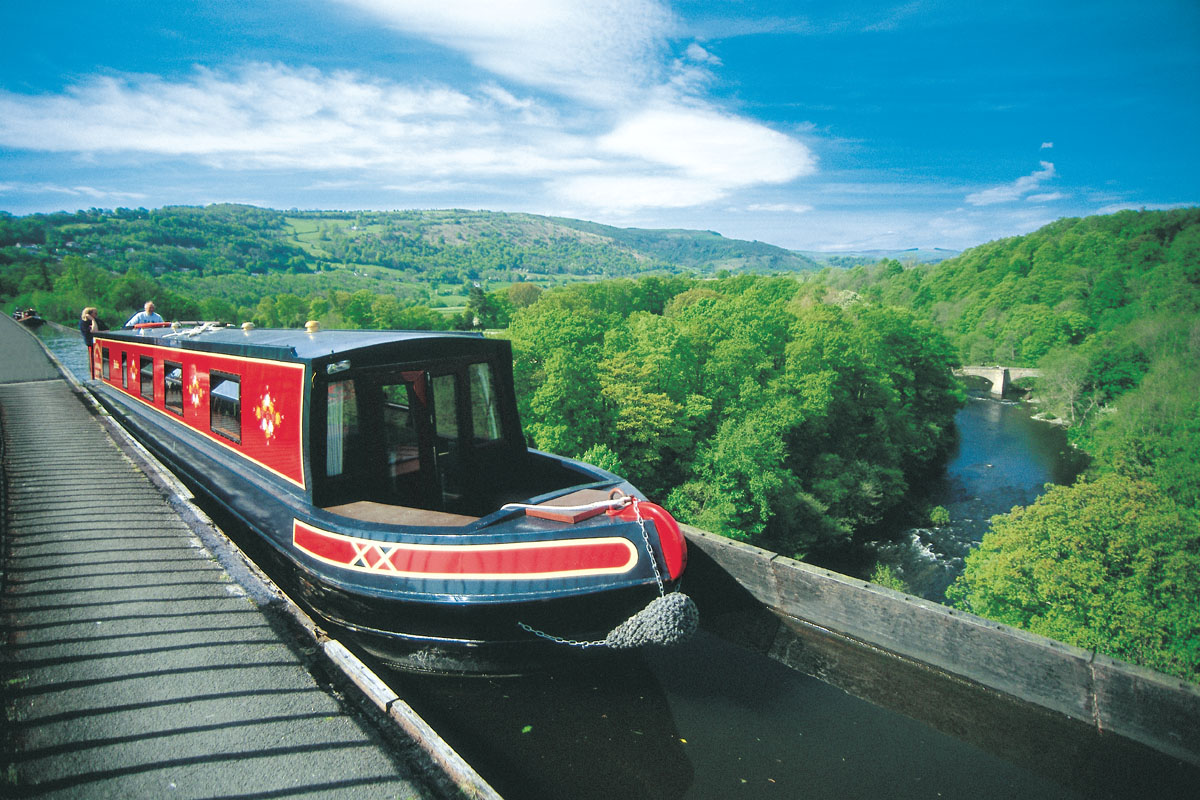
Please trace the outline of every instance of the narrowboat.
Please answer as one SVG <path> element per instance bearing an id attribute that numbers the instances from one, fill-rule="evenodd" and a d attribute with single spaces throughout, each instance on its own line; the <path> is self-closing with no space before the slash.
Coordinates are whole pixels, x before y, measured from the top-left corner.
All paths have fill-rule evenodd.
<path id="1" fill-rule="evenodd" d="M 687 637 L 695 626 L 695 606 L 677 591 L 686 562 L 686 544 L 674 519 L 621 478 L 597 467 L 528 447 L 517 412 L 510 343 L 473 333 L 323 330 L 311 323 L 304 331 L 175 322 L 95 334 L 90 390 L 158 459 L 269 545 L 303 605 L 390 665 L 436 672 L 513 673 L 536 668 L 540 660 L 601 645 L 669 644 Z"/>
<path id="2" fill-rule="evenodd" d="M 35 309 L 31 309 L 16 310 L 13 315 L 14 319 L 29 328 L 36 328 L 44 324 L 44 320 Z"/>

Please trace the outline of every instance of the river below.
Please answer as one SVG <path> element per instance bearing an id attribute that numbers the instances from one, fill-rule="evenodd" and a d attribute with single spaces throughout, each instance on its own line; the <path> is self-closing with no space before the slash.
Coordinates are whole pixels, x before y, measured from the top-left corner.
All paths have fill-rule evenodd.
<path id="1" fill-rule="evenodd" d="M 922 505 L 945 507 L 949 516 L 948 525 L 914 527 L 903 531 L 896 541 L 874 545 L 879 561 L 894 567 L 914 595 L 943 603 L 946 590 L 963 568 L 963 559 L 988 530 L 991 517 L 1034 502 L 1048 484 L 1070 485 L 1087 464 L 1086 455 L 1068 445 L 1065 429 L 1033 418 L 1028 404 L 992 398 L 981 392 L 972 392 L 965 407 L 956 414 L 957 445 L 942 476 L 920 488 Z"/>
<path id="2" fill-rule="evenodd" d="M 985 709 L 955 708 L 955 730 L 950 731 L 853 696 L 831 685 L 702 632 L 685 646 L 575 663 L 569 668 L 517 678 L 452 678 L 392 672 L 375 665 L 382 678 L 508 800 L 585 800 L 620 797 L 682 800 L 792 798 L 972 798 L 1191 798 L 1200 771 L 1145 748 L 1066 719 L 1033 714 L 1006 741 L 1061 739 L 1051 758 L 983 747 L 967 731 L 995 725 Z M 943 479 L 929 489 L 930 502 L 947 507 L 952 524 L 936 529 L 914 529 L 880 554 L 898 566 L 919 595 L 940 596 L 959 569 L 967 549 L 983 535 L 989 516 L 1035 499 L 1046 482 L 1069 483 L 1081 466 L 1059 429 L 1030 419 L 1027 407 L 975 397 L 959 415 L 960 443 Z M 72 372 L 86 375 L 86 360 L 78 332 L 47 326 L 39 335 Z M 874 695 L 905 694 L 910 688 L 886 669 Z M 230 524 L 224 531 L 250 553 L 257 549 L 250 532 Z M 888 660 L 879 652 L 865 657 Z"/>

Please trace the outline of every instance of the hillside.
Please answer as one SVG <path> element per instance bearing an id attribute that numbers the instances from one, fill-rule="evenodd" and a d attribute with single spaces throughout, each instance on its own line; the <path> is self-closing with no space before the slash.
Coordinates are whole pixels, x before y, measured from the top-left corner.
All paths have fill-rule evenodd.
<path id="1" fill-rule="evenodd" d="M 376 263 L 397 268 L 420 267 L 435 269 L 463 265 L 478 272 L 515 270 L 545 276 L 558 274 L 619 276 L 659 270 L 782 272 L 814 269 L 818 266 L 810 259 L 772 245 L 728 239 L 710 231 L 623 229 L 580 220 L 501 212 L 446 210 L 430 211 L 289 214 L 287 220 L 296 237 L 314 257 L 337 261 L 350 259 L 355 263 Z"/>
<path id="2" fill-rule="evenodd" d="M 1156 317 L 1186 327 L 1196 322 L 1200 301 L 1200 207 L 1167 211 L 1143 212 L 1125 211 L 1110 215 L 1061 219 L 1030 234 L 990 242 L 939 263 L 907 268 L 893 259 L 820 277 L 832 288 L 854 291 L 869 299 L 913 309 L 941 325 L 960 349 L 964 363 L 1000 363 L 1033 367 L 1054 350 L 1083 343 L 1090 337 L 1120 336 Z"/>
<path id="3" fill-rule="evenodd" d="M 763 243 L 728 239 L 710 231 L 623 229 L 584 221 L 527 214 L 458 210 L 363 212 L 276 210 L 224 203 L 205 207 L 97 210 L 16 217 L 0 213 L 0 302 L 35 306 L 53 318 L 70 322 L 81 304 L 100 304 L 102 311 L 115 318 L 141 305 L 143 297 L 158 296 L 160 308 L 179 316 L 245 317 L 265 298 L 283 294 L 304 297 L 332 291 L 389 295 L 401 307 L 463 308 L 472 286 L 494 292 L 522 282 L 547 287 L 574 282 L 643 275 L 800 272 L 819 268 L 810 258 Z M 56 287 L 56 276 L 73 270 L 77 277 Z"/>
<path id="4" fill-rule="evenodd" d="M 0 247 L 83 254 L 118 272 L 135 265 L 155 274 L 176 269 L 263 272 L 274 270 L 313 270 L 348 264 L 421 272 L 525 272 L 541 275 L 618 276 L 654 271 L 735 271 L 780 272 L 816 269 L 817 265 L 809 258 L 769 244 L 728 239 L 710 231 L 623 229 L 579 220 L 500 212 L 453 210 L 375 212 L 281 211 L 234 205 L 214 205 L 205 207 L 166 207 L 155 210 L 88 211 L 19 217 L 0 215 Z"/>

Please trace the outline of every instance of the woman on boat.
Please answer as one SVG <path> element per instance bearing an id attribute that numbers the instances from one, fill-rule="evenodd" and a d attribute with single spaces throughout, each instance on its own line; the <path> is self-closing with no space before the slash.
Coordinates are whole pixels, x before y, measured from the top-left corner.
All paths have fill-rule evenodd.
<path id="1" fill-rule="evenodd" d="M 109 330 L 108 326 L 98 317 L 98 311 L 96 307 L 87 307 L 82 310 L 79 324 L 79 328 L 89 352 L 89 365 L 94 363 L 91 356 L 91 352 L 93 345 L 93 337 L 95 333 Z"/>
<path id="2" fill-rule="evenodd" d="M 93 342 L 93 334 L 97 332 L 109 330 L 109 328 L 98 316 L 98 309 L 95 307 L 87 307 L 82 310 L 79 324 L 79 328 L 84 340 L 86 346 L 91 349 Z"/>

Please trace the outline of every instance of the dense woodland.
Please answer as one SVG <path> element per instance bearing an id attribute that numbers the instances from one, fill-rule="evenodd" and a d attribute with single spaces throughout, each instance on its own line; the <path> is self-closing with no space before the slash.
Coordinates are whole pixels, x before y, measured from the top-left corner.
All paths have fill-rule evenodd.
<path id="1" fill-rule="evenodd" d="M 962 608 L 1020 627 L 1200 681 L 1200 563 L 1200 211 L 1194 208 L 1061 220 L 1034 233 L 981 246 L 936 266 L 907 269 L 892 261 L 844 272 L 824 271 L 813 279 L 829 296 L 850 293 L 863 302 L 900 305 L 933 324 L 949 338 L 965 363 L 1041 366 L 1044 375 L 1033 384 L 1034 398 L 1048 413 L 1069 424 L 1070 439 L 1093 457 L 1091 469 L 1075 486 L 1054 488 L 1031 506 L 999 516 L 948 595 Z"/>
<path id="2" fill-rule="evenodd" d="M 314 317 L 336 327 L 488 329 L 513 340 L 522 410 L 531 444 L 621 471 L 687 522 L 784 553 L 826 564 L 888 529 L 884 521 L 927 516 L 916 499 L 924 475 L 942 466 L 963 394 L 949 370 L 962 362 L 1041 367 L 1032 395 L 1045 414 L 1069 425 L 1070 438 L 1093 457 L 1091 469 L 1075 486 L 1052 488 L 1033 505 L 999 516 L 948 596 L 967 610 L 1198 681 L 1200 673 L 1200 468 L 1200 208 L 1065 219 L 1031 234 L 986 244 L 939 263 L 880 262 L 822 269 L 800 254 L 701 232 L 622 231 L 577 221 L 459 211 L 365 214 L 278 212 L 239 206 L 0 217 L 0 303 L 33 308 L 69 325 L 84 305 L 98 305 L 111 325 L 151 298 L 168 318 L 231 319 L 292 326 Z"/>

